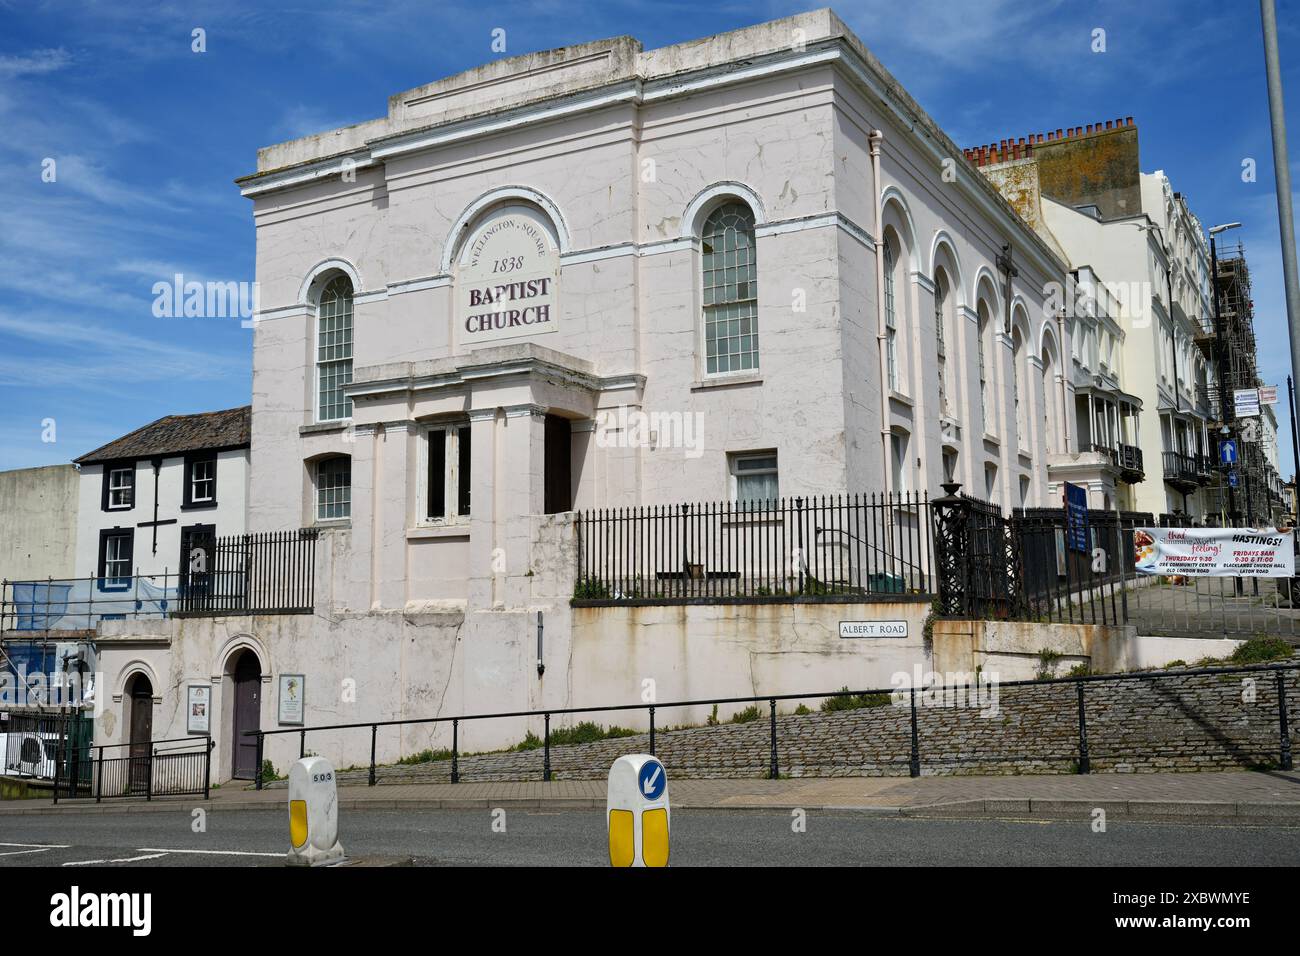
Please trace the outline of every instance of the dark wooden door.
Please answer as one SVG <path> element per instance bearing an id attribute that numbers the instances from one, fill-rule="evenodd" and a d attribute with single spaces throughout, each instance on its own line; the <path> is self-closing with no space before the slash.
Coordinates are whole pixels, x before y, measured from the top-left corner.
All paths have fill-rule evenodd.
<path id="1" fill-rule="evenodd" d="M 130 741 L 129 786 L 132 793 L 143 793 L 148 790 L 151 767 L 152 715 L 153 697 L 151 682 L 142 674 L 137 674 L 133 680 L 130 693 Z"/>
<path id="2" fill-rule="evenodd" d="M 571 425 L 568 419 L 554 415 L 546 415 L 545 420 L 544 447 L 544 510 L 548 515 L 572 510 L 571 467 L 572 446 L 571 437 Z"/>
<path id="3" fill-rule="evenodd" d="M 211 609 L 214 592 L 213 584 L 215 552 L 215 524 L 202 524 L 182 528 L 180 558 L 181 604 L 182 610 L 191 611 Z"/>
<path id="4" fill-rule="evenodd" d="M 252 653 L 245 652 L 236 664 L 234 675 L 234 777 L 240 779 L 254 779 L 256 772 L 256 738 L 244 736 L 246 732 L 260 730 L 260 706 L 261 678 L 260 665 Z"/>

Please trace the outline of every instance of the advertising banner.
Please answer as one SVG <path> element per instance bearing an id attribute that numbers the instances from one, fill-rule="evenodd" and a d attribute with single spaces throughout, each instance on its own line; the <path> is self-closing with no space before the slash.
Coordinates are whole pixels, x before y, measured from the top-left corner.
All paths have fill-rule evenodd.
<path id="1" fill-rule="evenodd" d="M 1294 577 L 1293 530 L 1229 528 L 1139 528 L 1134 530 L 1135 570 L 1143 574 L 1225 577 Z"/>

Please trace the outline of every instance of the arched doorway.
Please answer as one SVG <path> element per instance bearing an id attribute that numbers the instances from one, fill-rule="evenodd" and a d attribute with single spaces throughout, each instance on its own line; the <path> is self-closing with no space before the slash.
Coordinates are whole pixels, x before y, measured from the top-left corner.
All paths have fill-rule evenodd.
<path id="1" fill-rule="evenodd" d="M 127 689 L 127 696 L 129 703 L 128 725 L 129 729 L 129 786 L 131 792 L 146 792 L 149 784 L 152 731 L 153 689 L 149 678 L 142 673 L 137 673 L 130 678 Z"/>
<path id="2" fill-rule="evenodd" d="M 232 733 L 233 777 L 237 779 L 253 779 L 256 774 L 257 745 L 255 737 L 244 736 L 249 732 L 260 730 L 260 707 L 262 676 L 259 660 L 252 651 L 244 649 L 232 663 L 230 670 L 233 687 L 233 722 Z"/>

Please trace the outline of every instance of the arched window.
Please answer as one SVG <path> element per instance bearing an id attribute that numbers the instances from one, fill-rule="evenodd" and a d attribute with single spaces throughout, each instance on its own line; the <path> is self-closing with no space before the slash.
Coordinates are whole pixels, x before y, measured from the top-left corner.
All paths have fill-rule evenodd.
<path id="1" fill-rule="evenodd" d="M 348 278 L 340 275 L 329 281 L 321 292 L 317 310 L 318 319 L 317 342 L 318 420 L 327 421 L 350 418 L 352 414 L 352 401 L 344 395 L 343 388 L 352 381 L 353 361 L 353 288 Z"/>
<path id="2" fill-rule="evenodd" d="M 937 371 L 940 414 L 949 415 L 949 391 L 947 379 L 946 346 L 947 331 L 946 326 L 947 301 L 949 293 L 949 286 L 946 272 L 942 269 L 937 269 L 935 275 L 934 312 L 937 360 Z"/>
<path id="3" fill-rule="evenodd" d="M 1013 360 L 1012 379 L 1014 412 L 1014 423 L 1017 433 L 1017 448 L 1028 448 L 1028 429 L 1023 384 L 1023 370 L 1025 351 L 1023 347 L 1023 340 L 1019 327 L 1013 331 Z"/>
<path id="4" fill-rule="evenodd" d="M 899 373 L 897 331 L 898 326 L 895 275 L 897 257 L 895 249 L 895 240 L 892 233 L 887 233 L 884 244 L 884 293 L 886 336 L 887 378 L 889 388 L 894 391 L 899 391 Z"/>
<path id="5" fill-rule="evenodd" d="M 703 293 L 707 372 L 711 374 L 757 369 L 759 365 L 758 312 L 756 250 L 753 213 L 743 203 L 731 202 L 720 207 L 709 216 L 702 229 L 703 271 Z"/>
<path id="6" fill-rule="evenodd" d="M 1058 421 L 1058 386 L 1056 382 L 1056 369 L 1055 354 L 1052 348 L 1045 343 L 1041 354 L 1043 401 L 1042 413 L 1044 438 L 1047 452 L 1053 454 L 1063 451 L 1059 440 Z"/>
<path id="7" fill-rule="evenodd" d="M 989 434 L 995 434 L 989 414 L 988 389 L 986 354 L 986 339 L 990 325 L 988 307 L 982 299 L 978 306 L 977 346 L 978 376 L 982 422 L 984 431 Z"/>

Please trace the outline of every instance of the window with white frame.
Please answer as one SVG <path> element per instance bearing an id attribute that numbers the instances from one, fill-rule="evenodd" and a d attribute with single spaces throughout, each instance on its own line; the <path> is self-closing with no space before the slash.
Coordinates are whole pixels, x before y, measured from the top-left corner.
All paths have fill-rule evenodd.
<path id="1" fill-rule="evenodd" d="M 756 251 L 753 214 L 743 203 L 733 202 L 722 206 L 708 217 L 702 230 L 703 272 L 703 294 L 707 373 L 711 374 L 753 370 L 759 367 L 758 311 Z"/>
<path id="2" fill-rule="evenodd" d="M 427 521 L 446 522 L 467 518 L 470 514 L 470 427 L 467 422 L 431 426 L 427 431 L 426 512 L 425 517 Z"/>
<path id="3" fill-rule="evenodd" d="M 187 484 L 184 504 L 188 506 L 214 504 L 216 500 L 216 455 L 208 455 L 186 458 L 186 478 Z"/>
<path id="4" fill-rule="evenodd" d="M 887 377 L 888 387 L 894 391 L 899 391 L 898 351 L 897 346 L 897 308 L 895 282 L 896 257 L 891 236 L 887 236 L 883 246 L 884 294 L 886 338 Z"/>
<path id="5" fill-rule="evenodd" d="M 776 501 L 779 496 L 777 456 L 775 452 L 735 454 L 730 456 L 730 466 L 733 479 L 734 501 L 743 504 L 768 504 Z"/>
<path id="6" fill-rule="evenodd" d="M 345 276 L 338 276 L 330 281 L 321 292 L 318 308 L 317 364 L 318 394 L 318 420 L 323 421 L 339 420 L 351 417 L 353 404 L 342 389 L 352 381 L 353 363 L 353 290 L 350 282 Z"/>
<path id="7" fill-rule="evenodd" d="M 316 517 L 318 521 L 325 521 L 350 518 L 351 478 L 351 466 L 350 457 L 339 456 L 320 460 L 316 466 Z"/>
<path id="8" fill-rule="evenodd" d="M 100 588 L 125 588 L 130 586 L 133 555 L 133 531 L 129 529 L 114 529 L 101 532 L 99 563 Z"/>
<path id="9" fill-rule="evenodd" d="M 104 510 L 126 510 L 133 507 L 134 499 L 135 468 L 134 463 L 115 465 L 107 465 L 104 481 Z"/>

